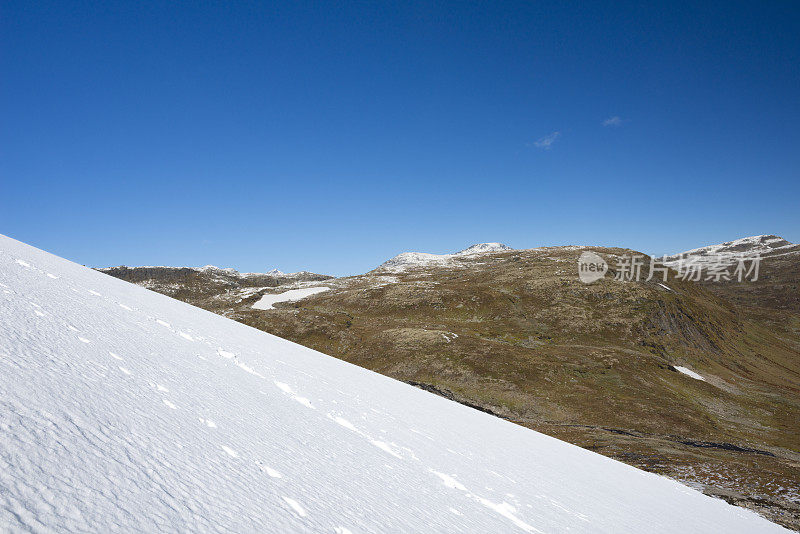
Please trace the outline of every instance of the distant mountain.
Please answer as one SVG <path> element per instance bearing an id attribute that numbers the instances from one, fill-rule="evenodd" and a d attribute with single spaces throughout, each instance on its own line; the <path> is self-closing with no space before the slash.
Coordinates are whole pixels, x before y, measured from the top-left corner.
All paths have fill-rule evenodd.
<path id="1" fill-rule="evenodd" d="M 421 268 L 435 266 L 441 266 L 457 267 L 463 264 L 463 260 L 467 259 L 471 256 L 511 251 L 512 248 L 500 243 L 481 243 L 470 246 L 466 249 L 450 254 L 438 254 L 414 252 L 404 252 L 388 260 L 379 266 L 376 271 L 398 272 L 410 269 Z"/>
<path id="2" fill-rule="evenodd" d="M 777 238 L 766 236 L 716 246 L 735 253 L 769 248 L 758 282 L 735 283 L 693 282 L 676 279 L 627 282 L 614 281 L 616 258 L 636 252 L 619 248 L 568 246 L 513 250 L 498 244 L 479 245 L 454 254 L 403 253 L 364 275 L 312 281 L 290 280 L 278 286 L 211 290 L 198 299 L 167 282 L 158 289 L 233 319 L 484 411 L 639 467 L 686 481 L 707 493 L 750 508 L 782 524 L 799 528 L 800 454 L 800 312 L 796 308 L 799 256 Z M 581 253 L 590 251 L 601 256 L 611 266 L 606 277 L 588 286 L 578 279 L 577 262 Z"/>
<path id="3" fill-rule="evenodd" d="M 739 282 L 734 276 L 730 279 L 708 280 L 704 277 L 698 282 L 712 292 L 752 312 L 759 310 L 778 311 L 800 313 L 800 246 L 775 235 L 759 235 L 694 249 L 667 257 L 669 266 L 677 268 L 681 261 L 693 260 L 707 268 L 716 263 L 733 267 L 738 260 L 743 258 L 748 260 L 748 268 L 755 257 L 760 258 L 757 280 Z M 762 318 L 781 322 L 786 320 L 785 316 L 771 317 L 767 315 Z"/>
<path id="4" fill-rule="evenodd" d="M 513 250 L 512 248 L 500 243 L 481 243 L 470 246 L 466 249 L 456 253 L 456 255 L 468 255 L 488 253 L 505 252 Z"/>
<path id="5" fill-rule="evenodd" d="M 714 262 L 717 258 L 732 259 L 739 257 L 752 257 L 758 255 L 765 257 L 780 254 L 795 254 L 800 253 L 800 245 L 793 244 L 778 236 L 772 235 L 758 235 L 739 239 L 719 244 L 711 245 L 682 252 L 667 257 L 668 261 L 674 262 L 686 257 L 694 257 L 701 258 Z"/>
<path id="6" fill-rule="evenodd" d="M 303 271 L 289 274 L 274 270 L 264 273 L 241 273 L 231 268 L 222 268 L 209 265 L 201 268 L 181 267 L 132 267 L 122 266 L 96 269 L 103 273 L 147 288 L 204 308 L 212 308 L 216 306 L 219 299 L 228 296 L 234 300 L 252 295 L 259 291 L 288 284 L 328 280 L 334 277 Z"/>

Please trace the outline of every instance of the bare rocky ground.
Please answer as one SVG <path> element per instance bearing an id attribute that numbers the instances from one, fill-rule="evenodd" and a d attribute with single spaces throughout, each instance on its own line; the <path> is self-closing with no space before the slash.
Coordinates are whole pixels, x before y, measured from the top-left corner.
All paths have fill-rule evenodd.
<path id="1" fill-rule="evenodd" d="M 615 258 L 634 251 L 593 247 L 563 247 L 485 252 L 399 268 L 394 263 L 361 276 L 334 279 L 305 272 L 299 276 L 241 275 L 221 270 L 154 271 L 114 268 L 105 272 L 485 411 L 646 470 L 670 476 L 733 503 L 750 508 L 787 527 L 800 530 L 800 258 L 797 245 L 763 261 L 760 282 L 724 283 L 680 281 L 671 276 L 664 287 L 652 281 L 624 282 L 613 281 Z M 611 267 L 605 278 L 589 286 L 578 281 L 576 261 L 582 250 L 597 252 Z M 265 294 L 321 284 L 332 289 L 295 302 L 278 303 L 271 311 L 251 308 Z M 676 370 L 678 366 L 691 369 L 706 380 L 698 380 Z"/>

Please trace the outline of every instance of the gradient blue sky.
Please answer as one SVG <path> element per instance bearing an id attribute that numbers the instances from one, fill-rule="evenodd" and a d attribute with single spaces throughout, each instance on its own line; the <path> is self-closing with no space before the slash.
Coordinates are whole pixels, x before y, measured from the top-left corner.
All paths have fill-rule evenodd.
<path id="1" fill-rule="evenodd" d="M 800 242 L 800 6 L 795 2 L 719 2 L 694 5 L 572 2 L 333 3 L 199 2 L 5 2 L 0 7 L 0 232 L 86 265 L 220 265 L 249 271 L 306 269 L 338 275 L 363 272 L 401 251 L 451 252 L 482 241 L 500 241 L 519 248 L 558 244 L 601 244 L 625 246 L 651 253 L 673 252 L 753 234 L 774 233 Z"/>

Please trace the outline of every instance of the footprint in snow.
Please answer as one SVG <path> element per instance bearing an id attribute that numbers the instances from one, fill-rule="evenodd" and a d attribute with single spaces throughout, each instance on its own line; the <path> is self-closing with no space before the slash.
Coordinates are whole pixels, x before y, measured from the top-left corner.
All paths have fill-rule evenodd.
<path id="1" fill-rule="evenodd" d="M 225 452 L 230 456 L 234 458 L 238 458 L 239 456 L 237 452 L 230 448 L 226 446 L 222 445 L 221 447 L 223 450 Z"/>
<path id="2" fill-rule="evenodd" d="M 307 514 L 303 507 L 295 500 L 289 497 L 284 496 L 283 499 L 291 508 L 292 510 L 298 517 L 303 518 L 307 516 Z"/>
<path id="3" fill-rule="evenodd" d="M 351 431 L 358 432 L 357 428 L 351 423 L 347 420 L 341 417 L 337 416 L 328 415 L 338 424 Z"/>
<path id="4" fill-rule="evenodd" d="M 16 262 L 18 264 L 24 267 L 29 268 L 31 267 L 30 264 L 21 259 L 17 259 Z"/>
<path id="5" fill-rule="evenodd" d="M 384 442 L 377 440 L 370 440 L 370 443 L 378 448 L 399 459 L 403 457 L 390 446 Z"/>
<path id="6" fill-rule="evenodd" d="M 213 421 L 209 419 L 199 418 L 200 422 L 210 428 L 217 428 L 217 425 Z"/>
<path id="7" fill-rule="evenodd" d="M 67 328 L 72 331 L 74 332 L 78 332 L 79 330 L 76 328 L 70 325 L 67 325 Z"/>
<path id="8" fill-rule="evenodd" d="M 229 359 L 234 358 L 235 354 L 231 352 L 226 351 L 221 348 L 220 347 L 217 351 L 218 355 L 219 355 L 227 359 Z"/>
<path id="9" fill-rule="evenodd" d="M 42 317 L 46 316 L 45 315 L 45 313 L 41 312 L 41 311 L 37 309 L 33 311 L 37 316 Z"/>
<path id="10" fill-rule="evenodd" d="M 168 322 L 158 319 L 156 319 L 156 322 L 161 325 L 167 328 L 170 328 L 171 326 Z"/>
<path id="11" fill-rule="evenodd" d="M 262 375 L 247 365 L 239 361 L 237 360 L 239 359 L 234 359 L 235 362 L 237 366 L 246 372 L 262 379 L 266 379 L 267 378 L 263 375 Z"/>
<path id="12" fill-rule="evenodd" d="M 120 303 L 119 302 L 119 306 L 128 311 L 132 311 L 132 308 L 131 308 L 124 304 Z"/>
<path id="13" fill-rule="evenodd" d="M 360 431 L 351 423 L 347 420 L 339 416 L 335 416 L 331 413 L 326 416 L 341 426 L 358 434 L 368 439 L 371 444 L 376 447 L 399 459 L 403 458 L 401 454 L 395 450 L 388 444 L 379 440 L 372 439 L 366 434 Z"/>
<path id="14" fill-rule="evenodd" d="M 276 381 L 274 381 L 274 384 L 280 389 L 286 393 L 291 395 L 293 392 L 292 388 L 287 384 L 282 382 Z"/>
<path id="15" fill-rule="evenodd" d="M 292 399 L 301 404 L 309 408 L 314 409 L 314 408 L 309 399 L 300 396 L 294 393 L 292 389 L 288 384 L 274 380 L 274 384 L 285 393 L 289 395 Z"/>
<path id="16" fill-rule="evenodd" d="M 127 369 L 123 367 L 119 366 L 119 370 L 123 372 L 126 375 L 130 375 L 133 373 Z"/>
<path id="17" fill-rule="evenodd" d="M 163 399 L 164 404 L 171 409 L 176 410 L 177 410 L 177 406 L 169 400 Z"/>
<path id="18" fill-rule="evenodd" d="M 294 400 L 302 405 L 308 407 L 306 408 L 314 409 L 313 405 L 312 404 L 309 399 L 305 398 L 306 397 L 292 396 L 293 400 Z"/>
<path id="19" fill-rule="evenodd" d="M 466 487 L 458 481 L 453 477 L 444 473 L 439 472 L 432 469 L 429 469 L 430 472 L 440 478 L 442 482 L 446 487 L 456 489 L 462 491 L 467 491 Z"/>
<path id="20" fill-rule="evenodd" d="M 51 278 L 52 279 L 58 279 L 59 277 L 50 273 L 46 273 L 47 277 Z"/>
<path id="21" fill-rule="evenodd" d="M 335 527 L 334 531 L 335 533 L 336 534 L 352 534 L 352 531 L 351 531 L 345 527 Z"/>
<path id="22" fill-rule="evenodd" d="M 115 359 L 118 360 L 122 361 L 123 359 L 123 358 L 116 354 L 112 352 L 109 352 L 109 355 Z"/>
<path id="23" fill-rule="evenodd" d="M 96 296 L 102 296 L 101 294 L 93 290 L 88 290 L 89 293 Z"/>
<path id="24" fill-rule="evenodd" d="M 269 476 L 273 478 L 282 478 L 282 475 L 277 471 L 269 467 L 264 465 L 260 462 L 258 462 L 259 468 L 262 472 L 266 473 Z"/>
<path id="25" fill-rule="evenodd" d="M 185 339 L 189 341 L 194 341 L 194 340 L 192 336 L 188 334 L 183 332 L 179 332 L 179 335 Z"/>
<path id="26" fill-rule="evenodd" d="M 87 344 L 92 342 L 90 340 L 79 336 L 78 339 L 82 342 Z"/>

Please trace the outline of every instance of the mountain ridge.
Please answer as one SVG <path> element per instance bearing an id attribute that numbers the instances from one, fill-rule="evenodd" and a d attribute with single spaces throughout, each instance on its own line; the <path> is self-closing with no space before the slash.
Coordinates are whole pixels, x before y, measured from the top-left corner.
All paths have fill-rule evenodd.
<path id="1" fill-rule="evenodd" d="M 455 266 L 459 264 L 458 260 L 466 257 L 511 251 L 513 249 L 501 243 L 478 243 L 460 251 L 449 254 L 439 254 L 416 252 L 404 252 L 397 255 L 384 262 L 374 270 L 381 271 L 397 272 L 403 270 L 436 265 L 443 266 Z"/>
<path id="2" fill-rule="evenodd" d="M 682 257 L 691 256 L 698 256 L 703 257 L 716 255 L 725 258 L 740 256 L 769 255 L 776 253 L 787 253 L 800 252 L 798 246 L 778 236 L 770 234 L 749 236 L 717 244 L 703 246 L 666 256 L 668 261 L 676 261 Z"/>

